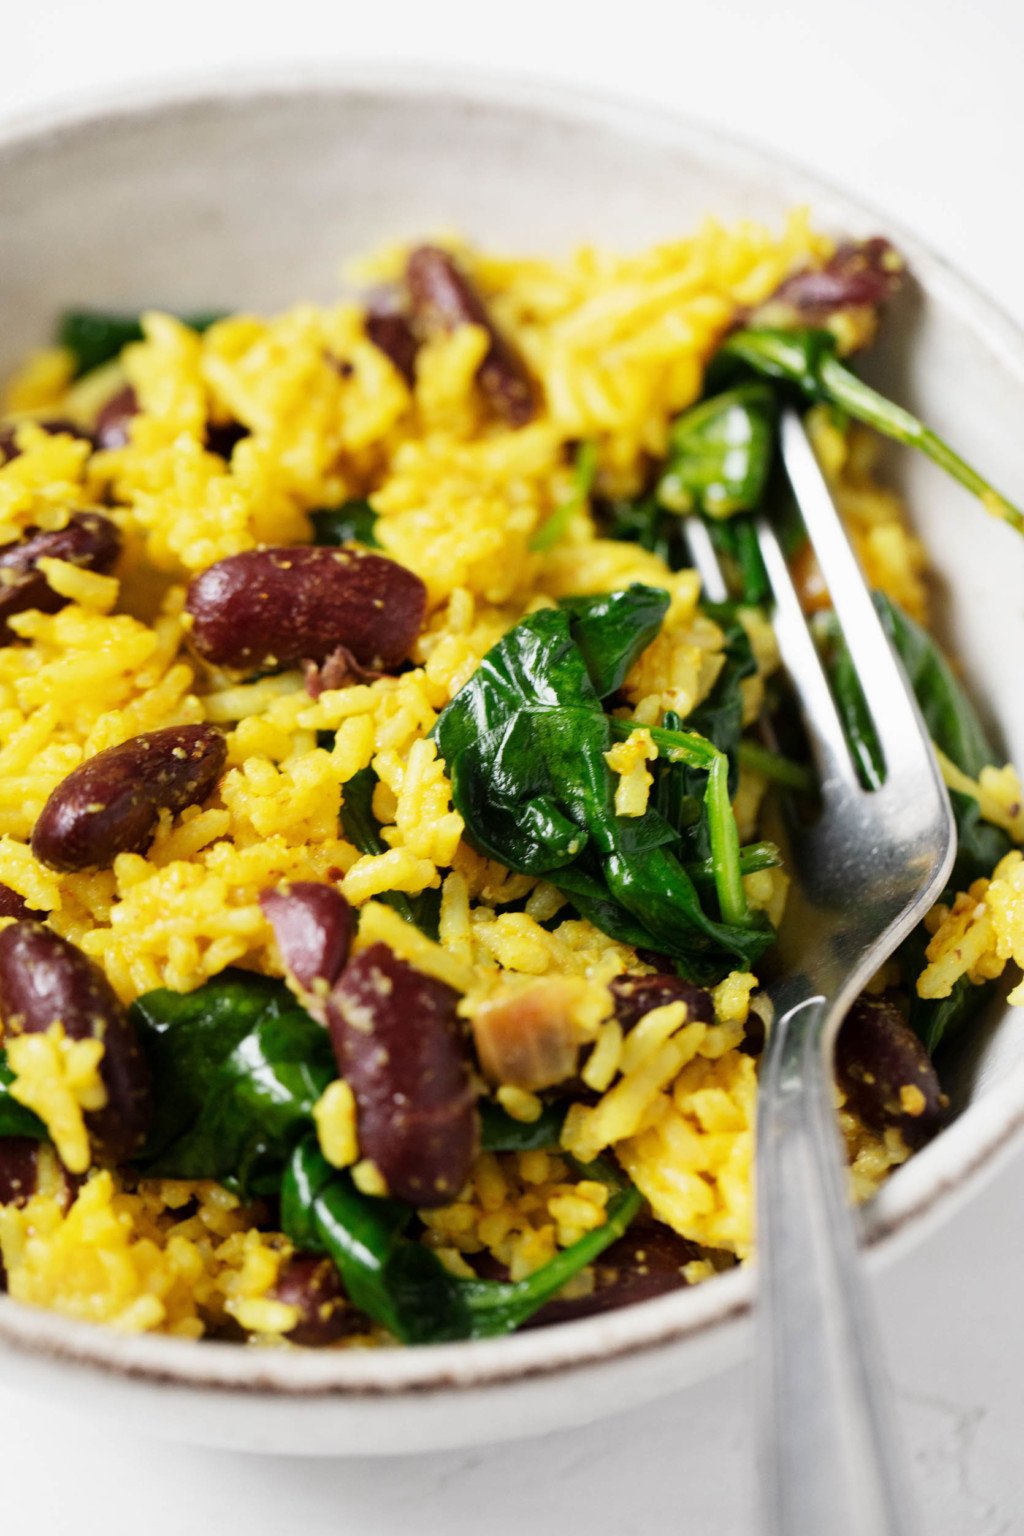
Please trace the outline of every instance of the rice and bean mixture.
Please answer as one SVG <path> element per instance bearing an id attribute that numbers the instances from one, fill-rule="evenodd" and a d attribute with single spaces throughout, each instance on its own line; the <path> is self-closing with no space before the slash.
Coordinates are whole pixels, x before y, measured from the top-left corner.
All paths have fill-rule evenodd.
<path id="1" fill-rule="evenodd" d="M 875 477 L 876 439 L 828 394 L 906 274 L 885 240 L 835 246 L 796 212 L 780 232 L 708 222 L 693 236 L 627 256 L 586 248 L 565 259 L 504 257 L 454 243 L 388 251 L 365 265 L 360 298 L 268 316 L 74 315 L 8 385 L 0 441 L 0 1277 L 13 1299 L 122 1329 L 317 1347 L 480 1337 L 590 1313 L 702 1281 L 751 1254 L 754 1101 L 787 878 L 762 816 L 776 792 L 813 795 L 813 778 L 778 671 L 766 583 L 751 548 L 749 513 L 772 500 L 773 413 L 799 354 L 813 442 L 935 736 L 961 833 L 955 881 L 927 922 L 852 1009 L 837 1051 L 837 1104 L 858 1200 L 940 1127 L 947 1104 L 931 1056 L 974 1017 L 1007 967 L 1024 963 L 1024 812 L 1018 778 L 990 746 L 955 673 L 929 636 L 928 561 L 898 498 Z M 707 603 L 687 549 L 687 519 L 703 521 L 731 579 L 728 603 Z M 789 540 L 800 591 L 831 651 L 828 597 L 805 541 Z M 1013 523 L 1016 510 L 986 490 L 986 507 Z"/>

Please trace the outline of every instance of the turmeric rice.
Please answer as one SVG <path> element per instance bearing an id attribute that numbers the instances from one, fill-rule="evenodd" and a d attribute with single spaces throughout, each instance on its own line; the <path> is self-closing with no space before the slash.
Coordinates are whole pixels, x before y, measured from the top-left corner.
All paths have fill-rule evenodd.
<path id="1" fill-rule="evenodd" d="M 692 236 L 626 256 L 586 247 L 561 260 L 493 254 L 462 243 L 385 251 L 360 270 L 373 294 L 266 316 L 78 315 L 7 384 L 0 446 L 0 1279 L 14 1300 L 126 1331 L 334 1348 L 481 1336 L 588 1313 L 709 1279 L 753 1252 L 752 1160 L 759 1055 L 771 1020 L 772 939 L 785 914 L 787 874 L 762 829 L 765 803 L 810 770 L 764 748 L 757 729 L 785 701 L 765 586 L 744 530 L 769 489 L 774 385 L 722 366 L 734 335 L 819 337 L 841 357 L 869 343 L 903 266 L 885 241 L 838 247 L 796 211 L 780 231 L 708 221 Z M 971 747 L 935 738 L 962 835 L 956 884 L 851 1015 L 835 1087 L 854 1197 L 864 1200 L 941 1122 L 946 1103 L 929 1054 L 970 1017 L 1008 966 L 1024 1005 L 1024 816 L 1019 778 L 991 749 L 946 662 L 940 678 Z M 814 445 L 897 646 L 930 647 L 928 561 L 900 500 L 876 474 L 877 438 L 819 395 L 807 413 Z M 729 603 L 708 603 L 687 547 L 687 518 L 703 521 L 733 586 Z M 807 548 L 792 546 L 804 604 L 827 620 L 828 598 Z M 897 1081 L 874 1072 L 882 1038 Z"/>

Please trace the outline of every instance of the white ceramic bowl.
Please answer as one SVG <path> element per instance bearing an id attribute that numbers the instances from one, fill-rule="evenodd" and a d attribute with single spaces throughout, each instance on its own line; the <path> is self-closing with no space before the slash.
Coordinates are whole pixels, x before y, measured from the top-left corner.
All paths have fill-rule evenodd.
<path id="1" fill-rule="evenodd" d="M 878 218 L 811 176 L 671 116 L 551 89 L 362 69 L 303 79 L 245 80 L 36 119 L 0 133 L 0 373 L 45 335 L 58 308 L 79 303 L 188 309 L 274 306 L 332 295 L 342 260 L 386 240 L 456 227 L 483 242 L 523 250 L 558 250 L 589 240 L 625 248 L 686 230 L 706 213 L 775 221 L 791 204 L 808 203 L 826 229 L 857 236 L 879 231 Z M 738 1270 L 704 1285 L 620 1312 L 500 1341 L 363 1353 L 289 1353 L 114 1334 L 0 1300 L 3 1380 L 143 1419 L 149 1428 L 205 1444 L 318 1454 L 387 1453 L 484 1441 L 578 1423 L 656 1396 L 719 1369 L 745 1347 L 752 1276 Z M 1024 338 L 993 306 L 913 240 L 896 232 L 921 287 L 897 310 L 871 371 L 1020 500 L 1024 493 L 1018 426 L 1024 415 Z M 945 589 L 944 628 L 1009 753 L 1024 763 L 1024 709 L 1015 659 L 1024 654 L 1024 545 L 924 463 L 901 454 L 896 462 Z M 891 1180 L 866 1217 L 876 1263 L 955 1210 L 1024 1122 L 1024 1033 L 1018 1020 L 996 1016 L 986 1026 L 954 1084 L 956 1121 Z"/>

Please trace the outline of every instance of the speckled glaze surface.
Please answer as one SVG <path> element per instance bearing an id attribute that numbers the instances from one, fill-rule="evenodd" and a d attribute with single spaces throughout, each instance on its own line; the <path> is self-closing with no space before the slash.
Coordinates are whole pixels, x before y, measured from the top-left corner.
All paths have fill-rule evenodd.
<path id="1" fill-rule="evenodd" d="M 876 217 L 817 179 L 671 116 L 553 89 L 407 72 L 364 70 L 182 87 L 15 124 L 0 137 L 0 373 L 46 332 L 55 311 L 68 303 L 163 304 L 172 308 L 271 306 L 331 295 L 343 260 L 382 241 L 453 227 L 498 246 L 558 250 L 589 240 L 624 246 L 683 231 L 705 214 L 774 220 L 793 203 L 810 204 L 821 226 L 853 235 L 878 232 Z M 606 1316 L 500 1341 L 405 1350 L 316 1354 L 118 1336 L 0 1299 L 0 1370 L 6 1382 L 100 1411 L 143 1417 L 151 1430 L 202 1444 L 324 1455 L 390 1453 L 495 1440 L 593 1420 L 712 1374 L 746 1347 L 753 1276 L 737 1270 L 702 1286 Z M 1024 469 L 1017 447 L 1024 406 L 1024 337 L 996 308 L 914 241 L 892 228 L 919 281 L 895 314 L 868 371 L 987 469 L 1010 496 L 1024 497 Z M 892 462 L 937 565 L 944 631 L 1009 755 L 1024 763 L 1024 714 L 1014 658 L 1024 653 L 1024 545 L 925 465 L 901 456 Z M 873 1264 L 888 1262 L 968 1198 L 1024 1127 L 1024 1032 L 998 1007 L 952 1074 L 955 1118 L 942 1135 L 896 1175 L 865 1216 Z"/>

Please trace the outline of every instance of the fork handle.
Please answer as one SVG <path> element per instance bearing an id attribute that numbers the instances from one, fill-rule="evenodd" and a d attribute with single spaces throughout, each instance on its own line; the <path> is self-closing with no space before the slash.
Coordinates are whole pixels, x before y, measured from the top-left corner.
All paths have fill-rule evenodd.
<path id="1" fill-rule="evenodd" d="M 823 1057 L 822 1032 L 830 1006 L 823 996 L 811 996 L 780 1014 L 773 1027 L 759 1094 L 757 1144 L 757 1196 L 759 1295 L 757 1357 L 765 1532 L 775 1536 L 906 1536 L 916 1529 L 895 1433 L 891 1399 L 845 1195 L 829 1058 Z"/>

